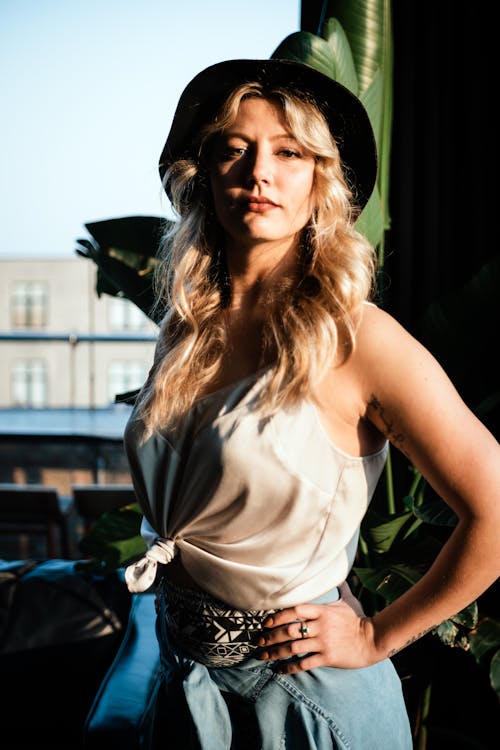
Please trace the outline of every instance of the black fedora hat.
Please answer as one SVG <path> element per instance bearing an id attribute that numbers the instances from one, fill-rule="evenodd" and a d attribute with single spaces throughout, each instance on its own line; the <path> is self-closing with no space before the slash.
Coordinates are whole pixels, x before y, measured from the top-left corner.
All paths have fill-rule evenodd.
<path id="1" fill-rule="evenodd" d="M 192 148 L 197 130 L 214 116 L 230 92 L 241 84 L 248 82 L 259 82 L 266 88 L 281 87 L 306 96 L 315 102 L 325 117 L 338 147 L 347 181 L 353 192 L 355 201 L 361 208 L 366 204 L 374 188 L 377 172 L 377 155 L 375 139 L 368 115 L 360 100 L 350 91 L 338 82 L 308 65 L 291 60 L 270 58 L 262 60 L 243 59 L 229 60 L 209 66 L 194 77 L 181 94 L 174 116 L 169 134 L 160 158 L 159 168 L 162 181 L 168 166 L 178 159 L 193 156 Z"/>

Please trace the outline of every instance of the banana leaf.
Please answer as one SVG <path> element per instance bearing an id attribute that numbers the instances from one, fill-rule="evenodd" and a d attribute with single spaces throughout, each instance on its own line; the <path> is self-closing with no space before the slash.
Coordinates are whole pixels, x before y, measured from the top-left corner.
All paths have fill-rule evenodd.
<path id="1" fill-rule="evenodd" d="M 491 661 L 489 673 L 491 686 L 495 691 L 500 698 L 500 649 L 494 655 Z"/>
<path id="2" fill-rule="evenodd" d="M 156 266 L 160 240 L 163 232 L 168 225 L 168 221 L 159 217 L 141 216 L 129 216 L 84 224 L 92 238 L 91 242 L 85 238 L 78 239 L 76 253 L 93 261 L 97 267 L 96 292 L 99 297 L 105 294 L 127 298 L 156 323 L 161 319 L 163 311 L 154 309 L 154 297 L 152 285 L 153 274 Z"/>
<path id="3" fill-rule="evenodd" d="M 379 172 L 377 183 L 381 204 L 384 230 L 390 228 L 389 186 L 393 111 L 393 48 L 391 10 L 391 0 L 328 0 L 321 35 L 325 35 L 330 17 L 336 18 L 344 30 L 351 49 L 359 86 L 359 95 L 369 113 L 375 133 L 379 158 Z M 383 264 L 383 243 L 379 253 L 381 266 Z M 370 89 L 374 87 L 378 90 L 376 96 Z M 375 117 L 374 106 L 380 111 Z M 378 77 L 380 82 L 374 83 Z"/>
<path id="4" fill-rule="evenodd" d="M 340 22 L 348 38 L 359 81 L 361 95 L 369 86 L 377 71 L 388 65 L 388 56 L 392 51 L 388 35 L 391 26 L 390 11 L 390 3 L 385 0 L 327 0 L 325 19 L 321 34 L 324 36 L 326 27 L 330 18 L 334 17 Z"/>
<path id="5" fill-rule="evenodd" d="M 379 173 L 373 195 L 357 221 L 357 228 L 379 251 L 379 264 L 383 266 L 384 254 L 384 231 L 390 227 L 389 204 L 389 167 L 392 120 L 392 35 L 389 0 L 356 2 L 330 2 L 326 4 L 326 14 L 318 34 L 305 30 L 293 33 L 284 39 L 271 56 L 297 60 L 308 64 L 342 83 L 360 98 L 367 111 L 374 130 L 379 158 Z"/>
<path id="6" fill-rule="evenodd" d="M 492 652 L 497 652 L 500 648 L 500 622 L 490 617 L 484 617 L 471 634 L 470 639 L 470 646 L 471 652 L 479 663 L 483 663 L 490 658 Z"/>
<path id="7" fill-rule="evenodd" d="M 323 33 L 323 37 L 327 42 L 332 52 L 335 62 L 335 72 L 329 74 L 350 90 L 357 96 L 359 95 L 359 84 L 354 61 L 350 45 L 344 30 L 339 22 L 336 18 L 328 18 L 324 26 Z"/>
<path id="8" fill-rule="evenodd" d="M 413 514 L 408 512 L 397 514 L 388 518 L 374 512 L 369 512 L 365 517 L 363 521 L 363 538 L 371 553 L 381 554 L 387 552 L 392 546 L 394 542 L 404 528 L 408 526 L 408 522 L 413 519 Z"/>
<path id="9" fill-rule="evenodd" d="M 328 76 L 336 78 L 337 68 L 337 61 L 332 47 L 322 38 L 309 32 L 298 31 L 291 34 L 282 41 L 271 55 L 271 59 L 286 59 L 307 64 Z"/>
<path id="10" fill-rule="evenodd" d="M 384 225 L 381 200 L 378 188 L 376 185 L 368 202 L 361 213 L 356 222 L 356 228 L 360 233 L 364 235 L 373 247 L 379 245 L 384 232 Z"/>
<path id="11" fill-rule="evenodd" d="M 422 522 L 437 526 L 442 526 L 452 528 L 456 526 L 458 520 L 457 516 L 447 504 L 439 497 L 421 504 L 417 504 L 412 500 L 410 500 L 410 508 L 415 517 Z"/>
<path id="12" fill-rule="evenodd" d="M 356 566 L 353 570 L 363 586 L 372 593 L 382 596 L 386 603 L 388 604 L 398 598 L 422 577 L 423 572 L 421 569 L 403 564 L 396 564 L 378 568 L 368 568 Z"/>
<path id="13" fill-rule="evenodd" d="M 119 247 L 123 251 L 127 251 L 131 253 L 129 264 L 137 263 L 138 268 L 147 267 L 150 258 L 154 258 L 157 254 L 160 240 L 168 222 L 161 217 L 153 216 L 132 215 L 123 217 L 107 219 L 95 222 L 86 223 L 84 226 L 101 248 Z M 138 257 L 134 260 L 134 255 Z"/>
<path id="14" fill-rule="evenodd" d="M 124 566 L 141 556 L 147 549 L 146 544 L 140 533 L 142 518 L 142 512 L 140 506 L 134 503 L 102 514 L 86 534 L 79 540 L 79 549 L 81 553 L 94 559 L 98 564 L 110 569 L 116 569 Z"/>

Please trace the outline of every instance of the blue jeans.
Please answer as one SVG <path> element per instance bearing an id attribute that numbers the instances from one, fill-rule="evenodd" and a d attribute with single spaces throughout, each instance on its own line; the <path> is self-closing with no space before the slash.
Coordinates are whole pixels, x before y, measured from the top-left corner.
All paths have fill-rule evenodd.
<path id="1" fill-rule="evenodd" d="M 412 738 L 399 677 L 391 661 L 385 660 L 373 666 L 357 669 L 320 668 L 291 675 L 275 674 L 272 663 L 251 658 L 235 666 L 224 668 L 208 668 L 180 652 L 169 640 L 160 607 L 157 626 L 163 669 L 163 679 L 157 696 L 150 747 L 181 750 L 413 750 Z"/>

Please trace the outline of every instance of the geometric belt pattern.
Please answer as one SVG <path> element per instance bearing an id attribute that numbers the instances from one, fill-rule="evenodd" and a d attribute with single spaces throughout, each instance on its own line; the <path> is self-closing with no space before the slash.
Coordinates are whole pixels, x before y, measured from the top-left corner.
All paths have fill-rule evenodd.
<path id="1" fill-rule="evenodd" d="M 256 643 L 262 628 L 262 624 L 266 617 L 277 610 L 243 610 L 235 609 L 203 592 L 182 588 L 164 578 L 162 584 L 165 594 L 167 630 L 174 643 L 193 659 L 209 667 L 220 668 L 231 666 L 240 663 L 249 657 L 259 648 Z"/>

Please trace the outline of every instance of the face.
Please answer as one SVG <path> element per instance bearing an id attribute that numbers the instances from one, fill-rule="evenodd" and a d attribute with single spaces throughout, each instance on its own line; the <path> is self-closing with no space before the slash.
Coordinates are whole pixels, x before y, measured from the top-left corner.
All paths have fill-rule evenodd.
<path id="1" fill-rule="evenodd" d="M 216 216 L 226 234 L 228 241 L 244 247 L 270 242 L 292 246 L 312 214 L 315 157 L 300 145 L 289 131 L 279 106 L 271 101 L 259 98 L 249 98 L 242 101 L 235 122 L 217 138 L 210 159 L 210 179 Z"/>

